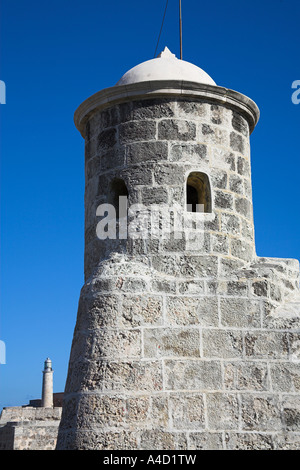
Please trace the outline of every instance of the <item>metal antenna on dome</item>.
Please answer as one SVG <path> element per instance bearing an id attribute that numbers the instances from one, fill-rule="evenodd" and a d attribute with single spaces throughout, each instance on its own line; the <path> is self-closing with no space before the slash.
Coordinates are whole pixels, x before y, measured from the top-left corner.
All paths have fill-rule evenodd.
<path id="1" fill-rule="evenodd" d="M 181 0 L 179 0 L 179 19 L 180 39 L 180 58 L 182 61 L 182 9 Z"/>
<path id="2" fill-rule="evenodd" d="M 159 44 L 160 38 L 162 31 L 164 23 L 165 18 L 168 5 L 168 0 L 166 0 L 166 2 L 163 18 L 160 31 L 156 46 L 155 52 L 154 54 L 154 58 L 156 57 L 157 49 Z"/>

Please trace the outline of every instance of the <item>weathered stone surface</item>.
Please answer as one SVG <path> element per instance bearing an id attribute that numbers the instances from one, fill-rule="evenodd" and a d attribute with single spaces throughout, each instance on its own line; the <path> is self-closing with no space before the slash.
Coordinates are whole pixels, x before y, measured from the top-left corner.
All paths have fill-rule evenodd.
<path id="1" fill-rule="evenodd" d="M 203 124 L 201 127 L 201 140 L 205 143 L 207 143 L 215 145 L 224 145 L 228 146 L 228 134 L 226 130 L 222 129 L 217 126 L 208 124 Z"/>
<path id="2" fill-rule="evenodd" d="M 283 419 L 285 431 L 295 431 L 300 432 L 300 403 L 299 394 L 295 395 L 289 395 L 283 396 L 282 404 L 283 414 Z"/>
<path id="3" fill-rule="evenodd" d="M 187 439 L 184 433 L 174 432 L 170 432 L 159 430 L 153 429 L 155 430 L 148 430 L 143 432 L 141 436 L 141 450 L 161 450 L 161 448 L 167 450 L 171 450 L 175 448 L 179 450 L 187 449 Z"/>
<path id="4" fill-rule="evenodd" d="M 179 116 L 185 117 L 189 119 L 197 119 L 205 117 L 208 114 L 209 110 L 209 105 L 205 103 L 201 102 L 197 102 L 193 100 L 178 100 L 177 103 L 177 111 Z"/>
<path id="5" fill-rule="evenodd" d="M 261 314 L 260 305 L 258 302 L 252 301 L 246 298 L 221 298 L 220 302 L 220 306 L 221 320 L 223 326 L 230 327 L 235 327 L 242 328 L 246 327 L 253 328 L 259 328 L 261 325 Z M 228 286 L 229 290 L 230 290 L 230 285 Z"/>
<path id="6" fill-rule="evenodd" d="M 170 398 L 171 416 L 174 429 L 183 430 L 183 429 L 188 430 L 194 429 L 200 430 L 205 428 L 205 420 L 204 403 L 204 399 L 202 394 L 185 394 L 181 395 L 171 395 Z"/>
<path id="7" fill-rule="evenodd" d="M 245 136 L 247 137 L 249 134 L 249 127 L 247 121 L 239 114 L 235 112 L 234 111 L 232 118 L 232 126 L 236 131 L 241 133 Z"/>
<path id="8" fill-rule="evenodd" d="M 279 359 L 287 359 L 289 353 L 288 338 L 286 333 L 277 332 L 269 331 L 270 332 L 262 331 L 252 332 L 248 332 L 245 336 L 245 353 L 247 357 L 257 358 L 264 359 L 268 358 Z"/>
<path id="9" fill-rule="evenodd" d="M 226 434 L 226 450 L 245 450 L 243 451 L 251 450 L 266 450 L 264 451 L 274 450 L 274 445 L 273 438 L 272 434 L 256 433 L 238 433 L 230 432 Z"/>
<path id="10" fill-rule="evenodd" d="M 162 160 L 166 160 L 168 157 L 168 148 L 167 143 L 163 142 L 158 142 L 154 141 L 146 142 L 137 142 L 129 144 L 126 148 L 127 154 L 127 163 L 130 164 L 142 163 L 146 161 L 152 161 L 154 162 Z"/>
<path id="11" fill-rule="evenodd" d="M 70 360 L 58 449 L 205 449 L 209 450 L 260 449 L 299 449 L 300 328 L 299 265 L 296 261 L 258 257 L 255 252 L 249 143 L 249 129 L 253 127 L 245 112 L 227 102 L 207 102 L 205 98 L 168 95 L 149 99 L 149 95 L 117 104 L 91 116 L 86 127 L 85 260 L 86 283 L 81 292 Z M 148 216 L 153 205 L 160 207 L 156 237 L 99 240 L 96 233 L 98 205 L 115 200 L 112 184 L 113 179 L 122 179 L 128 192 L 128 204 L 138 203 L 148 207 L 140 211 L 150 228 Z M 205 197 L 211 199 L 211 212 L 200 213 L 187 212 L 187 180 L 191 172 L 205 173 L 211 193 L 205 188 Z M 179 230 L 181 237 L 163 236 L 162 229 L 169 215 L 168 208 L 177 204 L 182 222 L 185 217 L 188 225 Z M 141 235 L 143 229 L 137 228 L 133 234 Z M 171 217 L 170 228 L 176 224 Z M 135 219 L 131 213 L 129 223 Z"/>
<path id="12" fill-rule="evenodd" d="M 137 120 L 139 121 L 135 121 L 124 123 L 119 127 L 119 139 L 121 144 L 130 143 L 136 141 L 142 141 L 155 140 L 156 136 L 156 123 L 153 121 L 143 121 Z"/>
<path id="13" fill-rule="evenodd" d="M 207 146 L 203 144 L 189 144 L 183 143 L 185 144 L 172 144 L 170 152 L 170 161 L 178 162 L 182 162 L 182 161 L 186 162 L 190 164 L 199 164 L 203 162 L 208 162 L 208 153 Z"/>
<path id="14" fill-rule="evenodd" d="M 213 326 L 218 324 L 218 303 L 216 298 L 177 296 L 171 296 L 167 298 L 166 314 L 167 322 L 171 325 L 190 325 Z"/>
<path id="15" fill-rule="evenodd" d="M 239 421 L 239 404 L 238 399 L 236 394 L 217 392 L 219 393 L 207 393 L 206 397 L 207 401 L 208 417 L 208 423 L 209 429 L 214 430 L 224 430 L 237 429 Z"/>
<path id="16" fill-rule="evenodd" d="M 240 331 L 232 330 L 208 329 L 203 330 L 203 351 L 204 357 L 211 358 L 234 358 L 242 356 L 243 344 L 242 334 Z"/>
<path id="17" fill-rule="evenodd" d="M 225 363 L 224 370 L 224 381 L 226 389 L 230 390 L 267 391 L 270 389 L 270 380 L 269 380 L 267 363 L 251 362 L 235 362 Z"/>
<path id="18" fill-rule="evenodd" d="M 102 131 L 98 136 L 98 145 L 97 150 L 99 154 L 102 154 L 110 150 L 116 145 L 117 141 L 117 132 L 115 128 L 110 128 Z"/>
<path id="19" fill-rule="evenodd" d="M 242 153 L 244 152 L 244 142 L 242 136 L 238 134 L 235 132 L 231 132 L 230 135 L 230 145 L 232 149 L 233 150 Z"/>
<path id="20" fill-rule="evenodd" d="M 205 432 L 191 432 L 189 436 L 189 450 L 223 450 L 223 446 L 222 433 L 203 431 Z"/>
<path id="21" fill-rule="evenodd" d="M 200 335 L 198 330 L 189 328 L 190 329 L 181 329 L 167 328 L 153 328 L 144 330 L 144 354 L 146 358 L 165 357 L 200 357 Z"/>
<path id="22" fill-rule="evenodd" d="M 188 359 L 184 361 L 178 360 L 165 360 L 166 388 L 170 390 L 197 390 L 202 391 L 215 389 L 220 387 L 222 381 L 221 364 L 217 361 L 192 360 Z"/>
<path id="23" fill-rule="evenodd" d="M 0 421 L 0 450 L 29 450 L 33 451 L 50 450 L 54 450 L 56 446 L 59 425 L 62 411 L 62 407 L 46 408 L 37 408 L 29 406 L 30 407 L 9 407 L 2 410 Z"/>
<path id="24" fill-rule="evenodd" d="M 157 361 L 108 361 L 95 361 L 89 365 L 88 370 L 82 383 L 82 391 L 93 390 L 98 390 L 104 392 L 115 392 L 119 393 L 127 391 L 145 392 L 162 391 L 162 375 L 161 364 Z"/>
<path id="25" fill-rule="evenodd" d="M 195 124 L 189 121 L 177 120 L 170 119 L 168 120 L 163 120 L 158 123 L 158 140 L 175 140 L 190 141 L 195 140 L 196 136 L 196 128 Z"/>
<path id="26" fill-rule="evenodd" d="M 139 121 L 145 119 L 159 119 L 163 117 L 168 118 L 175 116 L 175 110 L 176 102 L 175 100 L 161 99 L 151 100 L 136 101 L 132 103 L 132 119 Z"/>
<path id="27" fill-rule="evenodd" d="M 292 363 L 288 362 L 278 363 L 271 363 L 271 377 L 273 386 L 273 390 L 277 392 L 300 392 L 300 373 L 299 362 Z"/>
<path id="28" fill-rule="evenodd" d="M 215 205 L 217 208 L 224 209 L 232 209 L 233 207 L 233 202 L 234 200 L 232 195 L 228 193 L 226 193 L 222 191 L 216 191 L 215 194 Z"/>
<path id="29" fill-rule="evenodd" d="M 280 431 L 282 426 L 279 399 L 275 395 L 251 394 L 241 394 L 241 410 L 242 430 L 248 430 L 264 432 L 276 432 Z"/>
<path id="30" fill-rule="evenodd" d="M 161 296 L 148 296 L 138 295 L 140 296 L 125 295 L 122 299 L 122 314 L 119 320 L 122 325 L 133 328 L 139 326 L 145 326 L 149 325 L 154 326 L 161 325 L 163 320 L 162 319 L 162 300 Z"/>

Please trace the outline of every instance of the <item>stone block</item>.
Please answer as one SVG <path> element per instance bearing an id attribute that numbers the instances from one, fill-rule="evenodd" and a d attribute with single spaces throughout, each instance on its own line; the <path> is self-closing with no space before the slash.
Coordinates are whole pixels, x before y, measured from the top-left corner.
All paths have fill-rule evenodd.
<path id="1" fill-rule="evenodd" d="M 177 111 L 179 116 L 182 117 L 186 117 L 187 119 L 194 120 L 199 120 L 207 115 L 209 111 L 209 105 L 206 103 L 199 102 L 192 100 L 194 101 L 184 100 L 178 100 L 177 103 Z"/>
<path id="2" fill-rule="evenodd" d="M 205 428 L 205 415 L 203 394 L 194 393 L 190 394 L 184 393 L 175 395 L 171 394 L 170 399 L 171 417 L 172 421 L 173 429 L 182 430 L 200 430 Z"/>
<path id="3" fill-rule="evenodd" d="M 245 147 L 243 137 L 239 134 L 235 132 L 231 132 L 230 135 L 230 146 L 232 149 L 232 150 L 243 154 Z"/>
<path id="4" fill-rule="evenodd" d="M 122 298 L 122 314 L 119 320 L 122 325 L 126 327 L 131 327 L 135 328 L 139 326 L 154 326 L 162 324 L 163 318 L 163 310 L 162 297 L 157 295 L 148 296 L 146 295 L 124 295 Z"/>
<path id="5" fill-rule="evenodd" d="M 236 171 L 236 161 L 234 153 L 228 151 L 220 147 L 212 147 L 211 150 L 211 164 L 212 168 L 221 168 L 225 170 Z"/>
<path id="6" fill-rule="evenodd" d="M 104 395 L 96 395 L 90 394 L 88 395 L 84 395 L 80 398 L 76 414 L 77 415 L 76 424 L 79 428 L 86 428 L 99 426 L 112 427 L 119 427 L 124 424 L 125 414 L 125 401 L 123 398 Z"/>
<path id="7" fill-rule="evenodd" d="M 218 323 L 218 303 L 216 298 L 202 297 L 178 296 L 170 296 L 167 298 L 166 315 L 166 319 L 169 325 L 180 325 L 185 326 L 189 325 L 212 326 L 216 326 Z"/>
<path id="8" fill-rule="evenodd" d="M 115 359 L 126 357 L 127 359 L 133 358 L 137 359 L 141 357 L 141 334 L 140 330 L 127 330 L 121 329 L 119 330 L 103 329 L 94 333 L 93 347 L 89 358 L 95 360 L 108 357 Z"/>
<path id="9" fill-rule="evenodd" d="M 79 301 L 77 321 L 77 328 L 83 330 L 94 329 L 104 327 L 116 327 L 118 323 L 118 318 L 120 305 L 119 300 L 120 299 L 117 295 L 105 294 L 99 294 L 101 295 L 81 296 Z"/>
<path id="10" fill-rule="evenodd" d="M 175 100 L 169 99 L 155 99 L 151 100 L 147 100 L 135 101 L 132 104 L 132 119 L 140 121 L 147 119 L 153 119 L 170 118 L 175 115 L 175 108 L 176 104 Z"/>
<path id="11" fill-rule="evenodd" d="M 227 237 L 226 237 L 222 235 L 215 234 L 211 234 L 211 248 L 212 252 L 225 254 L 226 256 L 229 252 L 229 243 Z"/>
<path id="12" fill-rule="evenodd" d="M 266 280 L 262 280 L 260 281 L 256 281 L 252 282 L 251 287 L 251 291 L 254 296 L 259 297 L 268 297 L 269 289 L 269 284 Z"/>
<path id="13" fill-rule="evenodd" d="M 281 431 L 282 427 L 280 406 L 278 398 L 272 394 L 259 394 L 255 393 L 249 394 L 241 394 L 241 424 L 242 430 L 266 432 L 270 432 Z"/>
<path id="14" fill-rule="evenodd" d="M 221 358 L 225 359 L 232 358 L 237 358 L 242 357 L 243 349 L 243 344 L 242 333 L 237 330 L 206 329 L 204 329 L 202 334 L 203 336 L 203 356 L 207 358 Z"/>
<path id="15" fill-rule="evenodd" d="M 239 258 L 245 261 L 252 261 L 255 255 L 254 250 L 254 246 L 251 244 L 239 239 L 232 238 L 230 241 L 230 245 L 231 255 L 234 257 Z"/>
<path id="16" fill-rule="evenodd" d="M 227 187 L 227 182 L 228 178 L 227 173 L 225 170 L 219 169 L 214 169 L 214 168 L 210 170 L 211 182 L 213 188 L 226 189 Z"/>
<path id="17" fill-rule="evenodd" d="M 96 138 L 98 139 L 97 152 L 102 155 L 103 154 L 108 152 L 108 151 L 113 149 L 117 142 L 117 132 L 116 128 L 108 128 L 110 129 L 106 129 L 99 133 L 98 137 Z"/>
<path id="18" fill-rule="evenodd" d="M 253 331 L 249 332 L 245 335 L 245 352 L 246 356 L 250 358 L 261 359 L 288 359 L 289 350 L 288 337 L 286 333 L 270 331 Z"/>
<path id="19" fill-rule="evenodd" d="M 223 444 L 222 433 L 205 431 L 206 432 L 191 432 L 189 435 L 189 450 L 223 450 Z"/>
<path id="20" fill-rule="evenodd" d="M 179 185 L 184 185 L 184 171 L 182 167 L 175 164 L 156 164 L 154 171 L 154 179 L 155 183 L 162 186 Z"/>
<path id="21" fill-rule="evenodd" d="M 141 435 L 141 439 L 140 450 L 160 450 L 162 449 L 167 450 L 171 450 L 175 449 L 179 450 L 183 450 L 187 449 L 187 439 L 184 433 L 177 432 L 173 432 L 165 431 L 157 429 L 143 431 Z"/>
<path id="22" fill-rule="evenodd" d="M 243 195 L 244 193 L 244 182 L 242 178 L 240 176 L 236 175 L 230 175 L 229 182 L 229 189 L 233 192 L 237 194 Z"/>
<path id="23" fill-rule="evenodd" d="M 266 362 L 243 362 L 237 361 L 235 362 L 226 362 L 224 365 L 224 380 L 225 388 L 229 390 L 265 391 L 270 390 L 270 382 L 268 374 L 268 367 Z"/>
<path id="24" fill-rule="evenodd" d="M 151 420 L 153 428 L 169 428 L 169 401 L 168 397 L 165 393 L 164 395 L 154 395 L 152 398 L 151 415 Z"/>
<path id="25" fill-rule="evenodd" d="M 146 185 L 150 186 L 153 182 L 153 169 L 151 164 L 142 164 L 129 166 L 131 167 L 122 169 L 120 173 L 120 177 L 125 180 L 129 187 L 133 187 L 141 185 Z"/>
<path id="26" fill-rule="evenodd" d="M 239 175 L 244 176 L 247 178 L 250 178 L 251 174 L 249 161 L 244 158 L 240 156 L 238 156 L 237 161 L 237 170 Z"/>
<path id="27" fill-rule="evenodd" d="M 144 141 L 155 140 L 156 136 L 156 121 L 142 121 L 131 121 L 124 123 L 119 126 L 119 142 L 122 144 L 130 143 L 136 141 Z"/>
<path id="28" fill-rule="evenodd" d="M 207 146 L 203 144 L 189 144 L 183 143 L 177 144 L 171 144 L 169 159 L 173 162 L 186 162 L 190 164 L 200 164 L 204 162 L 207 163 L 208 161 L 208 155 Z"/>
<path id="29" fill-rule="evenodd" d="M 197 329 L 187 328 L 164 328 L 158 328 L 144 329 L 144 335 L 143 339 L 144 349 L 144 357 L 148 358 L 152 358 L 159 357 L 157 358 L 188 357 L 200 357 L 200 334 Z"/>
<path id="30" fill-rule="evenodd" d="M 237 197 L 235 201 L 235 207 L 237 212 L 243 216 L 249 219 L 251 217 L 252 211 L 252 206 L 249 200 L 245 198 L 241 198 Z"/>
<path id="31" fill-rule="evenodd" d="M 109 151 L 101 156 L 101 172 L 113 169 L 120 167 L 123 167 L 125 163 L 125 152 L 123 148 L 119 149 L 116 149 Z"/>
<path id="32" fill-rule="evenodd" d="M 232 119 L 232 111 L 229 109 L 222 106 L 216 105 L 215 104 L 210 106 L 210 118 L 212 123 L 215 124 L 221 125 L 225 127 L 229 127 Z"/>
<path id="33" fill-rule="evenodd" d="M 261 324 L 261 315 L 260 306 L 259 302 L 253 301 L 249 299 L 229 298 L 220 298 L 220 305 L 221 321 L 222 325 L 226 327 L 247 328 L 260 328 Z"/>
<path id="34" fill-rule="evenodd" d="M 147 162 L 151 161 L 155 162 L 168 159 L 168 146 L 167 142 L 148 141 L 150 142 L 135 142 L 127 145 L 126 151 L 127 161 L 128 165 Z"/>
<path id="35" fill-rule="evenodd" d="M 100 131 L 104 130 L 104 129 L 116 126 L 119 122 L 119 108 L 114 106 L 95 113 L 89 120 L 90 130 L 90 134 L 93 135 Z M 86 137 L 87 139 L 87 134 Z"/>
<path id="36" fill-rule="evenodd" d="M 248 292 L 248 287 L 246 282 L 244 281 L 228 281 L 227 286 L 227 295 L 231 296 L 242 297 L 246 297 Z"/>
<path id="37" fill-rule="evenodd" d="M 239 450 L 243 451 L 256 450 L 263 450 L 265 451 L 274 450 L 273 435 L 255 432 L 241 433 L 230 432 L 226 434 L 226 449 L 233 451 Z"/>
<path id="38" fill-rule="evenodd" d="M 156 392 L 161 391 L 163 387 L 161 362 L 157 361 L 101 361 L 103 360 L 91 363 L 83 381 L 84 390 L 96 390 L 104 392 L 114 392 L 118 394 L 125 392 Z"/>
<path id="39" fill-rule="evenodd" d="M 126 398 L 126 403 L 125 420 L 128 425 L 133 426 L 138 424 L 140 428 L 141 427 L 146 427 L 148 423 L 147 422 L 150 411 L 151 401 L 149 396 L 137 396 L 133 397 Z"/>
<path id="40" fill-rule="evenodd" d="M 300 435 L 299 433 L 289 432 L 278 433 L 274 438 L 275 446 L 276 451 L 277 450 L 295 450 L 299 451 L 300 447 Z"/>
<path id="41" fill-rule="evenodd" d="M 151 282 L 151 290 L 156 293 L 168 293 L 175 294 L 176 292 L 176 282 L 174 281 L 169 281 L 165 279 L 153 279 Z"/>
<path id="42" fill-rule="evenodd" d="M 230 194 L 220 190 L 216 191 L 215 192 L 215 207 L 219 209 L 229 209 L 233 210 L 233 206 L 234 202 L 233 196 Z"/>
<path id="43" fill-rule="evenodd" d="M 242 134 L 246 137 L 250 136 L 249 135 L 249 126 L 245 118 L 244 118 L 239 114 L 235 112 L 233 112 L 232 119 L 232 126 L 234 130 Z"/>
<path id="44" fill-rule="evenodd" d="M 229 393 L 216 392 L 214 393 L 207 393 L 206 396 L 207 406 L 208 422 L 208 426 L 209 430 L 216 430 L 214 431 L 223 430 L 238 430 L 239 426 L 239 403 L 237 395 Z"/>
<path id="45" fill-rule="evenodd" d="M 222 212 L 221 215 L 221 232 L 234 235 L 240 235 L 241 231 L 240 219 L 238 216 L 224 212 Z"/>
<path id="46" fill-rule="evenodd" d="M 141 196 L 142 204 L 143 204 L 148 207 L 149 206 L 159 204 L 167 204 L 168 202 L 168 190 L 163 187 L 144 187 L 141 191 Z"/>
<path id="47" fill-rule="evenodd" d="M 200 124 L 201 135 L 200 138 L 203 143 L 207 143 L 213 145 L 217 145 L 228 146 L 228 134 L 227 130 L 219 128 L 218 126 L 209 124 Z"/>
<path id="48" fill-rule="evenodd" d="M 161 120 L 158 124 L 158 140 L 172 140 L 191 141 L 195 140 L 196 136 L 196 125 L 189 121 L 169 119 L 167 120 Z"/>
<path id="49" fill-rule="evenodd" d="M 221 363 L 218 361 L 196 360 L 187 359 L 185 360 L 165 360 L 165 383 L 166 389 L 175 391 L 184 390 L 197 391 L 199 392 L 209 390 L 214 390 L 222 387 L 222 380 Z"/>
<path id="50" fill-rule="evenodd" d="M 298 332 L 288 333 L 289 350 L 289 354 L 290 360 L 296 363 L 300 364 L 300 333 L 297 331 Z"/>
<path id="51" fill-rule="evenodd" d="M 270 363 L 271 378 L 273 386 L 273 390 L 276 392 L 300 392 L 300 367 L 298 362 L 294 363 L 288 362 L 280 362 L 276 363 Z"/>
<path id="52" fill-rule="evenodd" d="M 180 294 L 187 295 L 199 295 L 203 294 L 205 290 L 204 281 L 188 280 L 190 281 L 178 281 L 178 291 Z"/>

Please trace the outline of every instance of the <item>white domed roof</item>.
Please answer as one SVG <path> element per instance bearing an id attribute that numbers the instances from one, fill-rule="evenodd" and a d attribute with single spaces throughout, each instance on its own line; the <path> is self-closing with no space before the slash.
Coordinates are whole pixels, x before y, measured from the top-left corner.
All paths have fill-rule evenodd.
<path id="1" fill-rule="evenodd" d="M 148 81 L 163 80 L 178 80 L 202 83 L 212 85 L 217 85 L 214 81 L 205 71 L 189 62 L 177 59 L 175 55 L 171 53 L 167 47 L 166 47 L 162 53 L 156 58 L 142 63 L 134 67 L 124 74 L 121 79 L 117 82 L 116 86 Z"/>

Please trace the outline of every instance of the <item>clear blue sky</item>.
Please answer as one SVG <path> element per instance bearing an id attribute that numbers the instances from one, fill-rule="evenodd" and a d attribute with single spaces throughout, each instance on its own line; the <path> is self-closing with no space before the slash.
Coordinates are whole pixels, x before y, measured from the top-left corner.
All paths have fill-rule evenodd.
<path id="1" fill-rule="evenodd" d="M 1 0 L 1 59 L 0 79 L 5 81 L 7 88 L 7 104 L 0 105 L 1 121 L 1 298 L 0 339 L 6 343 L 6 365 L 0 365 L 0 407 L 26 404 L 31 399 L 40 397 L 43 361 L 50 355 L 54 368 L 54 391 L 61 392 L 64 388 L 80 290 L 83 284 L 84 162 L 84 142 L 73 123 L 73 112 L 82 101 L 99 90 L 114 85 L 127 70 L 141 62 L 153 58 L 166 0 L 137 1 L 65 0 Z M 183 0 L 183 58 L 203 68 L 218 84 L 244 93 L 257 103 L 261 111 L 261 119 L 251 138 L 253 191 L 257 254 L 262 256 L 300 258 L 299 234 L 300 158 L 300 105 L 294 105 L 291 100 L 293 80 L 300 80 L 299 37 L 300 0 L 254 0 L 247 2 L 236 0 L 207 2 L 196 0 Z M 179 56 L 178 26 L 178 0 L 170 0 L 158 53 L 166 46 Z"/>

